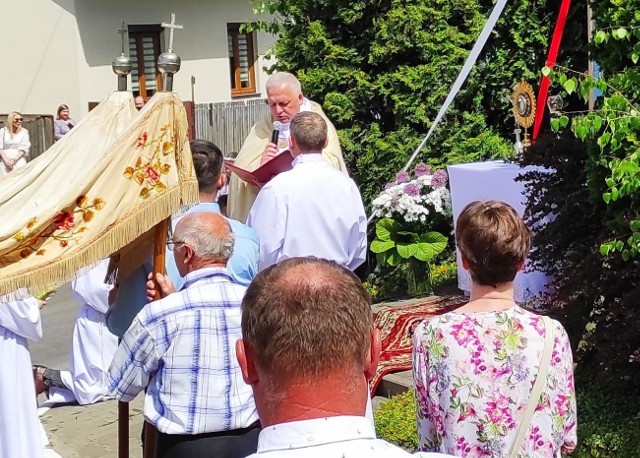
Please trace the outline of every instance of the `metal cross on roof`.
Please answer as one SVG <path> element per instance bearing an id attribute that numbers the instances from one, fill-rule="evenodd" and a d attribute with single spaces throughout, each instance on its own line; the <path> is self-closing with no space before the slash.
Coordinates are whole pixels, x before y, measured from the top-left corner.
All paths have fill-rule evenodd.
<path id="1" fill-rule="evenodd" d="M 125 34 L 127 34 L 128 30 L 124 21 L 123 19 L 121 22 L 121 28 L 117 30 L 118 34 L 122 35 L 121 36 L 121 52 L 123 56 L 125 52 Z"/>
<path id="2" fill-rule="evenodd" d="M 183 29 L 182 25 L 175 24 L 175 13 L 171 13 L 171 22 L 169 23 L 163 23 L 160 25 L 164 28 L 168 28 L 170 29 L 169 36 L 169 45 L 167 51 L 167 52 L 172 53 L 173 51 L 174 29 Z"/>

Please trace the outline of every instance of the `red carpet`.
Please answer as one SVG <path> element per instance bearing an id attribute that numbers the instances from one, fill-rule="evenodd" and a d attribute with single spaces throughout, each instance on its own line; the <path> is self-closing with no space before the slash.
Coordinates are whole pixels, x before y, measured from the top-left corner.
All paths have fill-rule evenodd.
<path id="1" fill-rule="evenodd" d="M 466 303 L 468 299 L 461 296 L 445 296 L 443 297 L 432 297 L 410 305 L 392 305 L 382 306 L 374 315 L 374 324 L 380 331 L 382 343 L 382 349 L 379 363 L 376 374 L 371 383 L 371 393 L 374 394 L 379 383 L 386 374 L 411 369 L 412 345 L 412 334 L 417 325 L 427 317 L 441 314 L 453 310 Z"/>

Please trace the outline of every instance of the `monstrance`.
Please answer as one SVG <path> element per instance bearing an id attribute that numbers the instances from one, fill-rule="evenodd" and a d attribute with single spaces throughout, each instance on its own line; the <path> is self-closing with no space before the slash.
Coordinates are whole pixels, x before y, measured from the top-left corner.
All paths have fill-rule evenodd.
<path id="1" fill-rule="evenodd" d="M 530 136 L 527 129 L 531 127 L 535 121 L 536 101 L 534 92 L 532 86 L 522 79 L 515 87 L 511 98 L 513 106 L 513 111 L 517 125 L 524 129 L 524 141 L 522 144 L 523 147 L 528 147 L 531 143 Z M 517 143 L 519 143 L 519 137 L 522 129 L 518 128 L 516 130 Z"/>

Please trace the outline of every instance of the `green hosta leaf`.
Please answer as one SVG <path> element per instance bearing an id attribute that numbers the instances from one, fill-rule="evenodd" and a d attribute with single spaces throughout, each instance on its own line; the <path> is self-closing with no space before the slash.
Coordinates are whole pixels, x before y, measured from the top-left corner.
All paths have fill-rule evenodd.
<path id="1" fill-rule="evenodd" d="M 564 88 L 567 92 L 568 94 L 572 94 L 576 89 L 578 85 L 576 80 L 574 79 L 576 78 L 571 78 L 564 83 Z"/>
<path id="2" fill-rule="evenodd" d="M 370 250 L 374 253 L 382 253 L 394 248 L 396 244 L 392 241 L 384 241 L 377 239 L 371 242 Z"/>
<path id="3" fill-rule="evenodd" d="M 420 243 L 417 244 L 417 251 L 414 257 L 421 261 L 427 262 L 431 260 L 445 249 L 447 244 L 447 238 L 439 232 L 429 232 L 420 236 Z"/>
<path id="4" fill-rule="evenodd" d="M 391 241 L 400 229 L 400 226 L 397 222 L 390 218 L 384 218 L 379 221 L 376 225 L 376 237 L 382 241 Z"/>
<path id="5" fill-rule="evenodd" d="M 397 251 L 400 256 L 405 259 L 409 259 L 411 257 L 416 255 L 418 249 L 417 247 L 418 243 L 400 244 L 400 242 L 397 246 Z"/>
<path id="6" fill-rule="evenodd" d="M 391 266 L 396 266 L 400 264 L 403 260 L 398 254 L 397 251 L 391 251 L 385 253 L 386 262 Z"/>

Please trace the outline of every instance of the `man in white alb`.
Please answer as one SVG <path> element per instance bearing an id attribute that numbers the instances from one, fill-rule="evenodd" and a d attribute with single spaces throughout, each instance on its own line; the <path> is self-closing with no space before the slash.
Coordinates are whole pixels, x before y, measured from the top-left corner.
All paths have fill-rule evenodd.
<path id="1" fill-rule="evenodd" d="M 43 446 L 40 425 L 37 412 L 37 406 L 30 354 L 27 345 L 27 340 L 40 340 L 42 336 L 42 328 L 40 316 L 40 304 L 35 298 L 31 297 L 22 300 L 0 301 L 0 458 L 14 458 L 21 457 L 38 458 L 43 456 Z"/>
<path id="2" fill-rule="evenodd" d="M 344 163 L 336 130 L 324 113 L 320 105 L 304 97 L 300 83 L 294 75 L 286 72 L 279 72 L 270 76 L 266 82 L 267 100 L 269 104 L 270 113 L 262 119 L 252 128 L 235 160 L 235 165 L 246 170 L 252 171 L 277 155 L 289 149 L 289 140 L 290 136 L 289 125 L 293 116 L 301 112 L 314 112 L 323 117 L 328 125 L 328 143 L 321 151 L 327 162 L 337 169 L 346 173 L 346 168 Z M 232 174 L 230 178 L 228 200 L 228 216 L 244 223 L 258 192 L 258 188 L 239 179 L 236 175 Z M 280 123 L 278 139 L 276 143 L 272 143 L 272 135 L 275 121 Z"/>
<path id="3" fill-rule="evenodd" d="M 327 124 L 321 116 L 312 112 L 302 112 L 293 117 L 290 128 L 290 151 L 294 157 L 292 170 L 279 174 L 263 187 L 249 213 L 247 224 L 257 231 L 260 241 L 259 270 L 289 258 L 304 256 L 313 256 L 334 261 L 353 271 L 365 261 L 367 248 L 367 219 L 359 191 L 352 179 L 334 168 L 325 160 L 321 152 L 327 144 Z"/>
<path id="4" fill-rule="evenodd" d="M 373 325 L 370 297 L 357 277 L 350 271 L 334 262 L 312 258 L 293 258 L 268 268 L 260 273 L 249 286 L 242 302 L 242 339 L 236 343 L 236 353 L 244 381 L 251 386 L 262 425 L 256 453 L 250 458 L 288 458 L 363 457 L 372 458 L 435 457 L 444 455 L 428 453 L 411 454 L 385 441 L 376 438 L 374 426 L 364 415 L 367 401 L 368 381 L 375 374 L 381 346 L 379 332 Z"/>

